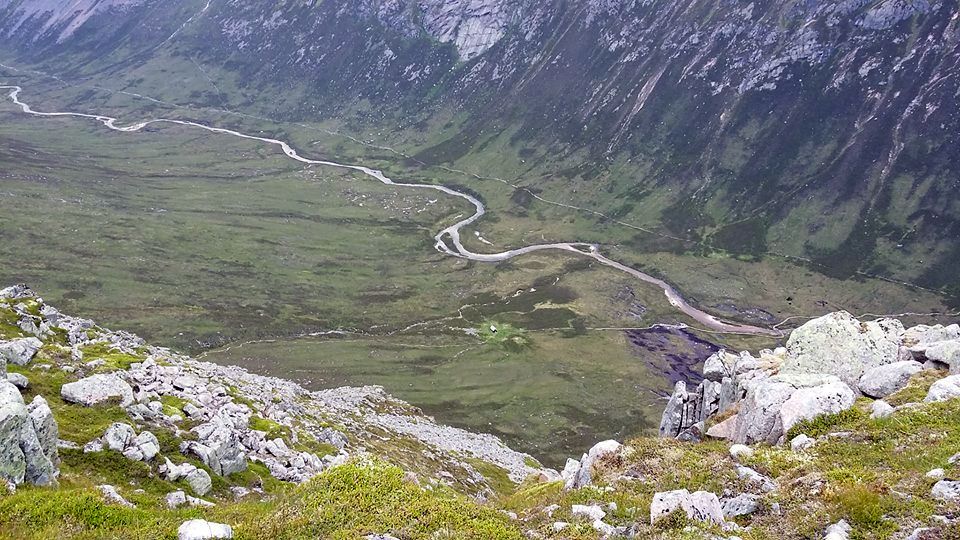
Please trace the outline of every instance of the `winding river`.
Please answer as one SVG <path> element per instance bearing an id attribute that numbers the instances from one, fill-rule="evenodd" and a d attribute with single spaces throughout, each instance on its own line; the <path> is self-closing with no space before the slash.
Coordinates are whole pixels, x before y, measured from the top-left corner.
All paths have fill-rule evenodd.
<path id="1" fill-rule="evenodd" d="M 201 129 L 212 133 L 228 135 L 278 146 L 287 157 L 305 164 L 333 167 L 360 172 L 384 184 L 397 187 L 434 190 L 465 200 L 474 206 L 475 212 L 470 216 L 439 231 L 435 236 L 435 249 L 450 256 L 485 262 L 498 262 L 536 251 L 551 250 L 561 250 L 592 258 L 602 264 L 621 271 L 662 289 L 671 305 L 712 331 L 718 332 L 775 336 L 782 336 L 780 330 L 724 321 L 691 305 L 667 282 L 608 258 L 601 254 L 597 244 L 578 242 L 567 242 L 536 244 L 496 253 L 476 253 L 463 246 L 459 231 L 480 219 L 485 213 L 485 205 L 475 197 L 442 185 L 397 182 L 384 175 L 382 171 L 362 166 L 304 158 L 287 142 L 276 139 L 251 135 L 228 129 L 210 126 L 196 122 L 162 118 L 143 121 L 125 126 L 117 126 L 118 118 L 101 115 L 71 112 L 43 112 L 32 109 L 30 105 L 20 100 L 21 86 L 0 85 L 0 90 L 8 90 L 9 99 L 25 113 L 42 117 L 72 117 L 96 120 L 109 129 L 120 132 L 136 132 L 154 124 L 173 124 Z"/>

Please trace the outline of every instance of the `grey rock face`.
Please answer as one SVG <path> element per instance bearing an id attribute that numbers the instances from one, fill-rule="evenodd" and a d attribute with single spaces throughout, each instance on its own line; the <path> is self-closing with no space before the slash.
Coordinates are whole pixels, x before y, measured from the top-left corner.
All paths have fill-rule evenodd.
<path id="1" fill-rule="evenodd" d="M 715 494 L 703 491 L 691 493 L 685 489 L 666 492 L 655 493 L 650 509 L 651 523 L 652 524 L 676 511 L 683 511 L 689 519 L 719 524 L 724 522 L 724 514 L 719 500 Z"/>
<path id="2" fill-rule="evenodd" d="M 44 447 L 39 438 L 29 409 L 25 405 L 18 389 L 3 379 L 0 383 L 0 477 L 16 485 L 26 482 L 37 485 L 51 485 L 56 483 L 56 478 L 59 472 L 55 464 L 57 453 L 56 440 L 51 441 L 44 433 L 44 439 L 48 447 Z M 46 404 L 41 401 L 30 404 L 36 412 L 42 426 L 47 428 L 44 408 Z"/>
<path id="3" fill-rule="evenodd" d="M 134 401 L 133 391 L 129 384 L 115 374 L 98 374 L 73 382 L 65 384 L 61 387 L 61 397 L 68 402 L 91 406 L 107 402 L 111 400 L 119 400 L 121 406 L 131 405 Z"/>
<path id="4" fill-rule="evenodd" d="M 960 373 L 960 339 L 954 339 L 921 344 L 914 346 L 909 349 L 915 355 L 936 365 L 940 365 L 948 368 L 952 374 Z"/>
<path id="5" fill-rule="evenodd" d="M 122 423 L 113 423 L 108 427 L 103 436 L 102 439 L 108 449 L 118 452 L 123 452 L 135 437 L 135 431 L 133 427 L 128 424 Z"/>
<path id="6" fill-rule="evenodd" d="M 58 467 L 60 463 L 58 452 L 59 442 L 59 433 L 58 426 L 54 418 L 53 414 L 46 401 L 42 396 L 37 395 L 27 407 L 28 413 L 39 443 L 44 453 L 53 466 Z"/>
<path id="7" fill-rule="evenodd" d="M 905 331 L 901 322 L 895 319 L 882 319 L 863 323 L 844 311 L 829 314 L 806 323 L 792 332 L 787 342 L 788 355 L 781 370 L 782 373 L 818 373 L 835 375 L 851 387 L 856 387 L 865 370 L 898 361 L 900 343 Z"/>
<path id="8" fill-rule="evenodd" d="M 38 339 L 34 337 L 21 338 L 5 341 L 0 341 L 0 359 L 2 359 L 4 364 L 12 364 L 22 366 L 27 365 L 33 358 L 42 346 L 42 342 Z"/>
<path id="9" fill-rule="evenodd" d="M 206 464 L 216 474 L 223 476 L 242 471 L 246 469 L 246 457 L 237 432 L 233 427 L 220 423 L 210 423 L 199 426 L 193 430 L 200 435 L 200 441 L 188 441 L 182 444 L 181 452 L 193 454 Z"/>
<path id="10" fill-rule="evenodd" d="M 883 398 L 905 387 L 912 376 L 923 369 L 921 364 L 915 361 L 909 360 L 896 362 L 872 368 L 865 371 L 858 384 L 860 391 L 867 396 L 875 398 Z"/>
<path id="11" fill-rule="evenodd" d="M 749 515 L 758 511 L 760 507 L 760 496 L 749 494 L 742 494 L 732 498 L 722 499 L 721 504 L 724 517 L 728 519 Z"/>
<path id="12" fill-rule="evenodd" d="M 190 472 L 185 475 L 184 479 L 196 495 L 202 496 L 208 493 L 212 487 L 212 480 L 209 475 L 204 469 L 194 468 Z"/>
<path id="13" fill-rule="evenodd" d="M 960 397 L 960 375 L 952 375 L 936 381 L 932 384 L 924 401 L 929 403 L 943 401 Z"/>
<path id="14" fill-rule="evenodd" d="M 811 419 L 819 415 L 839 412 L 852 406 L 855 400 L 854 392 L 836 377 L 795 374 L 773 376 L 749 387 L 746 398 L 741 402 L 734 438 L 735 442 L 747 444 L 758 442 L 779 443 L 792 426 L 803 420 Z"/>

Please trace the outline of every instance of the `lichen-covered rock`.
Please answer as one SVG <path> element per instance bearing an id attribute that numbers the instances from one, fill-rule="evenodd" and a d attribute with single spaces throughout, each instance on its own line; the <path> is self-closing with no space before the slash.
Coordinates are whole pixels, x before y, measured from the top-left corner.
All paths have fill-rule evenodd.
<path id="1" fill-rule="evenodd" d="M 758 511 L 760 507 L 760 497 L 752 494 L 742 494 L 734 497 L 721 500 L 721 504 L 723 516 L 728 519 L 750 515 Z"/>
<path id="2" fill-rule="evenodd" d="M 26 365 L 32 360 L 43 344 L 40 340 L 35 337 L 28 337 L 26 338 L 20 338 L 4 341 L 0 341 L 0 358 L 3 364 L 12 364 L 22 366 Z"/>
<path id="3" fill-rule="evenodd" d="M 864 372 L 869 369 L 899 360 L 900 344 L 905 331 L 901 321 L 894 319 L 881 319 L 874 321 L 860 322 L 847 312 L 840 311 L 809 321 L 792 332 L 787 342 L 787 356 L 780 373 L 813 373 L 834 375 L 850 386 L 855 388 Z"/>
<path id="4" fill-rule="evenodd" d="M 836 377 L 827 375 L 789 374 L 770 377 L 749 386 L 746 398 L 741 402 L 734 437 L 735 442 L 749 444 L 758 442 L 779 443 L 792 426 L 800 421 L 810 419 L 822 414 L 836 413 L 851 407 L 855 400 L 854 392 Z"/>
<path id="5" fill-rule="evenodd" d="M 241 444 L 236 428 L 223 423 L 214 422 L 195 427 L 193 431 L 198 434 L 199 441 L 187 441 L 182 444 L 181 452 L 195 455 L 216 474 L 223 476 L 242 471 L 246 469 L 246 455 Z"/>
<path id="6" fill-rule="evenodd" d="M 703 491 L 691 493 L 685 489 L 655 493 L 650 510 L 650 519 L 652 524 L 676 511 L 683 511 L 689 519 L 717 524 L 724 523 L 723 510 L 719 500 L 715 494 Z"/>
<path id="7" fill-rule="evenodd" d="M 858 385 L 860 392 L 870 397 L 877 398 L 883 398 L 905 387 L 912 376 L 923 369 L 921 364 L 915 361 L 908 360 L 882 365 L 866 370 L 859 380 Z"/>
<path id="8" fill-rule="evenodd" d="M 87 406 L 92 406 L 114 400 L 118 400 L 121 406 L 128 406 L 134 402 L 134 395 L 131 386 L 117 375 L 112 374 L 99 374 L 84 378 L 77 381 L 65 384 L 61 388 L 61 397 L 66 401 Z"/>
<path id="9" fill-rule="evenodd" d="M 194 468 L 184 476 L 184 481 L 190 486 L 192 491 L 198 496 L 202 496 L 208 493 L 212 487 L 212 480 L 208 473 L 204 470 L 199 468 Z"/>
<path id="10" fill-rule="evenodd" d="M 18 389 L 6 380 L 0 380 L 0 477 L 16 485 L 26 482 L 37 485 L 55 485 L 58 472 L 56 465 L 47 455 L 56 456 L 56 443 L 51 448 L 44 448 L 39 439 L 29 410 L 25 404 Z M 40 417 L 45 416 L 39 401 L 35 407 Z"/>
<path id="11" fill-rule="evenodd" d="M 936 499 L 943 501 L 952 502 L 960 501 L 960 481 L 944 480 L 940 480 L 935 484 L 931 490 L 931 496 Z"/>
<path id="12" fill-rule="evenodd" d="M 6 378 L 9 382 L 15 385 L 19 390 L 24 390 L 29 388 L 29 381 L 26 376 L 18 373 L 7 373 Z"/>
<path id="13" fill-rule="evenodd" d="M 618 453 L 622 447 L 620 443 L 614 440 L 607 440 L 596 444 L 584 455 L 578 463 L 575 471 L 569 471 L 565 468 L 564 474 L 569 475 L 565 477 L 565 489 L 576 489 L 590 485 L 592 481 L 593 468 L 597 461 L 606 456 Z"/>
<path id="14" fill-rule="evenodd" d="M 875 419 L 881 419 L 890 416 L 896 410 L 890 404 L 882 400 L 876 400 L 871 405 L 871 411 L 870 418 Z"/>
<path id="15" fill-rule="evenodd" d="M 52 412 L 45 399 L 41 396 L 37 394 L 27 407 L 27 410 L 39 443 L 42 448 L 44 453 L 54 467 L 59 466 L 60 460 L 58 452 L 59 442 L 59 429 Z"/>
<path id="16" fill-rule="evenodd" d="M 127 448 L 130 443 L 136 436 L 134 428 L 128 424 L 122 423 L 113 423 L 105 430 L 102 440 L 108 449 L 118 452 L 122 452 Z"/>
<path id="17" fill-rule="evenodd" d="M 936 381 L 932 384 L 924 401 L 927 402 L 935 402 L 944 401 L 960 397 L 960 375 L 952 375 Z"/>

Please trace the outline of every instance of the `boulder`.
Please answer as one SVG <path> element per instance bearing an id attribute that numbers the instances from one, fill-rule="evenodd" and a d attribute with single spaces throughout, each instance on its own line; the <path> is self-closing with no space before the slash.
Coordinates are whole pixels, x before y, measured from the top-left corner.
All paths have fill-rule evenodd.
<path id="1" fill-rule="evenodd" d="M 119 400 L 121 406 L 127 407 L 135 401 L 133 391 L 129 384 L 113 373 L 93 375 L 77 381 L 65 384 L 61 388 L 61 397 L 66 401 L 87 406 L 92 406 L 112 400 Z"/>
<path id="2" fill-rule="evenodd" d="M 233 533 L 232 528 L 228 525 L 210 522 L 199 519 L 194 519 L 182 523 L 178 529 L 178 540 L 206 540 L 229 539 L 233 539 Z"/>
<path id="3" fill-rule="evenodd" d="M 181 446 L 181 452 L 195 455 L 216 474 L 223 476 L 242 471 L 246 469 L 246 455 L 240 442 L 239 435 L 234 427 L 223 423 L 211 422 L 197 427 L 191 430 L 201 436 L 201 440 L 184 442 Z"/>
<path id="4" fill-rule="evenodd" d="M 571 506 L 571 514 L 572 516 L 586 519 L 590 521 L 602 520 L 606 516 L 606 512 L 598 505 L 578 505 L 576 504 Z"/>
<path id="5" fill-rule="evenodd" d="M 903 337 L 903 344 L 909 347 L 915 347 L 919 345 L 925 345 L 936 342 L 945 341 L 956 340 L 960 339 L 960 325 L 955 324 L 944 326 L 939 324 L 934 326 L 920 325 L 905 330 Z"/>
<path id="6" fill-rule="evenodd" d="M 130 508 L 136 507 L 135 505 L 124 499 L 113 485 L 98 485 L 97 487 L 105 499 L 108 503 Z"/>
<path id="7" fill-rule="evenodd" d="M 29 388 L 29 381 L 26 376 L 18 373 L 7 373 L 6 378 L 10 383 L 14 384 L 17 388 L 21 390 L 25 390 Z"/>
<path id="8" fill-rule="evenodd" d="M 752 494 L 742 494 L 736 497 L 723 499 L 721 505 L 723 516 L 728 519 L 749 515 L 758 511 L 760 507 L 760 497 Z"/>
<path id="9" fill-rule="evenodd" d="M 956 502 L 960 501 L 960 481 L 944 480 L 939 480 L 933 487 L 931 491 L 931 496 L 936 499 L 947 502 Z"/>
<path id="10" fill-rule="evenodd" d="M 770 492 L 776 490 L 777 487 L 773 480 L 766 476 L 749 467 L 738 465 L 735 467 L 738 478 L 759 489 L 765 492 Z"/>
<path id="11" fill-rule="evenodd" d="M 916 361 L 908 360 L 875 367 L 865 371 L 858 384 L 860 392 L 872 398 L 883 398 L 900 390 L 906 386 L 912 376 L 923 369 L 922 365 Z"/>
<path id="12" fill-rule="evenodd" d="M 596 444 L 585 454 L 584 454 L 579 462 L 575 473 L 567 475 L 565 483 L 565 489 L 577 489 L 590 485 L 592 481 L 592 474 L 595 463 L 600 459 L 609 455 L 618 453 L 622 447 L 620 443 L 614 440 L 606 440 Z"/>
<path id="13" fill-rule="evenodd" d="M 123 452 L 130 444 L 136 436 L 134 428 L 128 424 L 122 423 L 112 423 L 106 430 L 102 438 L 103 442 L 108 449 L 118 452 Z"/>
<path id="14" fill-rule="evenodd" d="M 723 511 L 719 500 L 715 494 L 703 491 L 692 493 L 685 489 L 655 493 L 650 510 L 650 519 L 652 524 L 676 511 L 683 511 L 689 519 L 717 524 L 724 523 Z"/>
<path id="15" fill-rule="evenodd" d="M 734 437 L 737 418 L 738 417 L 735 415 L 727 419 L 710 427 L 706 432 L 707 437 L 719 439 L 731 439 Z"/>
<path id="16" fill-rule="evenodd" d="M 924 401 L 927 402 L 935 402 L 944 401 L 955 398 L 960 397 L 960 375 L 952 375 L 936 381 L 932 384 Z"/>
<path id="17" fill-rule="evenodd" d="M 45 444 L 42 444 L 36 430 L 30 408 L 26 406 L 18 389 L 6 380 L 0 380 L 0 477 L 16 486 L 25 482 L 37 485 L 54 485 L 59 472 L 55 463 L 57 454 L 56 442 L 51 442 L 46 433 L 43 433 Z M 46 424 L 48 408 L 41 397 L 39 402 L 31 403 L 42 425 Z M 52 414 L 48 420 L 52 422 Z"/>
<path id="18" fill-rule="evenodd" d="M 30 337 L 26 338 L 20 338 L 4 341 L 0 341 L 0 358 L 3 364 L 11 364 L 23 366 L 30 362 L 42 346 L 42 342 L 35 337 Z"/>
<path id="19" fill-rule="evenodd" d="M 160 451 L 160 445 L 156 436 L 149 431 L 143 431 L 134 439 L 133 443 L 141 453 L 144 461 L 151 461 Z"/>
<path id="20" fill-rule="evenodd" d="M 955 374 L 960 373 L 960 338 L 954 340 L 937 342 L 914 347 L 911 347 L 911 351 L 920 353 L 926 360 L 935 362 L 943 365 L 949 368 L 951 374 Z"/>
<path id="21" fill-rule="evenodd" d="M 183 476 L 184 480 L 196 495 L 201 497 L 209 492 L 212 487 L 212 480 L 208 473 L 204 470 L 199 468 L 194 468 Z"/>
<path id="22" fill-rule="evenodd" d="M 790 441 L 790 446 L 792 451 L 797 452 L 803 451 L 810 448 L 814 445 L 816 441 L 808 436 L 804 434 L 799 434 Z"/>
<path id="23" fill-rule="evenodd" d="M 792 332 L 786 344 L 787 356 L 780 373 L 814 373 L 834 375 L 850 386 L 855 388 L 866 370 L 899 360 L 900 343 L 905 331 L 901 322 L 895 319 L 882 319 L 861 323 L 846 311 L 840 311 L 809 321 Z"/>
<path id="24" fill-rule="evenodd" d="M 27 408 L 28 414 L 40 445 L 44 453 L 54 467 L 59 466 L 60 462 L 58 452 L 59 442 L 60 444 L 58 426 L 54 418 L 53 414 L 46 401 L 42 396 L 36 395 Z"/>
<path id="25" fill-rule="evenodd" d="M 871 405 L 871 411 L 870 418 L 875 419 L 881 419 L 890 416 L 895 410 L 893 406 L 882 400 L 876 400 Z"/>
<path id="26" fill-rule="evenodd" d="M 749 444 L 760 442 L 777 444 L 795 423 L 824 414 L 834 413 L 850 408 L 856 399 L 853 391 L 837 377 L 811 374 L 789 374 L 775 376 L 758 381 L 748 386 L 746 398 L 741 402 L 733 440 L 738 443 Z"/>

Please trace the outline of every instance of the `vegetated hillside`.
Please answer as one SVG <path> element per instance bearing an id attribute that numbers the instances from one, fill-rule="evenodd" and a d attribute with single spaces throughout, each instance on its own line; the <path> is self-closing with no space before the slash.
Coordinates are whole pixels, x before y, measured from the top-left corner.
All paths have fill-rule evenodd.
<path id="1" fill-rule="evenodd" d="M 703 384 L 689 394 L 681 383 L 664 413 L 663 437 L 600 442 L 558 474 L 541 468 L 532 457 L 511 451 L 494 438 L 440 426 L 411 407 L 369 387 L 309 392 L 290 382 L 199 362 L 57 311 L 24 286 L 0 290 L 0 358 L 7 373 L 0 385 L 0 472 L 8 491 L 0 497 L 0 526 L 5 538 L 314 538 L 378 540 L 543 538 L 570 540 L 610 538 L 771 539 L 832 538 L 943 540 L 960 535 L 960 375 L 948 376 L 947 368 L 957 372 L 960 326 L 906 328 L 893 319 L 862 323 L 843 313 L 830 314 L 796 329 L 785 347 L 757 354 L 718 352 L 706 363 Z M 228 536 L 188 535 L 187 531 L 211 526 L 230 530 Z"/>
<path id="2" fill-rule="evenodd" d="M 788 1 L 736 2 L 642 0 L 546 2 L 461 1 L 253 2 L 230 0 L 155 2 L 144 0 L 87 1 L 69 11 L 40 0 L 1 0 L 0 11 L 4 47 L 17 62 L 41 64 L 68 77 L 124 75 L 168 68 L 168 54 L 233 74 L 241 88 L 224 92 L 234 107 L 277 108 L 270 113 L 297 120 L 334 116 L 344 111 L 362 111 L 369 126 L 398 125 L 401 133 L 429 129 L 447 140 L 421 149 L 416 158 L 429 164 L 451 162 L 470 154 L 482 154 L 491 140 L 509 136 L 516 154 L 530 164 L 542 164 L 528 184 L 581 203 L 593 190 L 615 194 L 602 210 L 623 220 L 659 225 L 665 232 L 692 240 L 678 249 L 718 248 L 757 258 L 771 251 L 811 260 L 818 269 L 839 276 L 875 273 L 957 293 L 957 190 L 960 174 L 957 61 L 960 18 L 957 1 L 853 0 L 808 3 Z M 225 97 L 207 89 L 190 99 L 218 106 Z M 445 118 L 451 110 L 458 114 L 442 130 L 426 120 Z M 649 237 L 640 236 L 640 249 L 659 249 Z"/>

